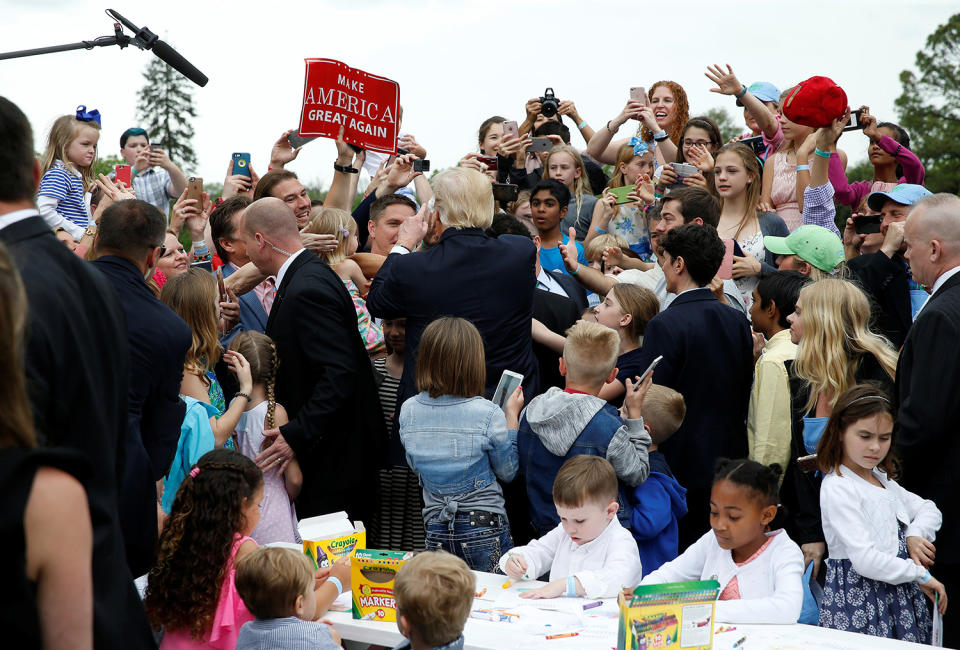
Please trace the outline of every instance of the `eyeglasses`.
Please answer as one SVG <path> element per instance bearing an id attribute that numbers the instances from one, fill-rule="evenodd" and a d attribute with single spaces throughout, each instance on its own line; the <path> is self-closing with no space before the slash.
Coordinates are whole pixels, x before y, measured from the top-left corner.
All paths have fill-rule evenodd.
<path id="1" fill-rule="evenodd" d="M 167 250 L 165 246 L 165 245 L 162 244 L 158 246 L 159 250 L 159 257 L 161 258 L 165 256 Z"/>
<path id="2" fill-rule="evenodd" d="M 702 146 L 706 147 L 713 143 L 708 140 L 693 140 L 685 139 L 681 142 L 683 146 L 689 148 L 695 146 Z"/>

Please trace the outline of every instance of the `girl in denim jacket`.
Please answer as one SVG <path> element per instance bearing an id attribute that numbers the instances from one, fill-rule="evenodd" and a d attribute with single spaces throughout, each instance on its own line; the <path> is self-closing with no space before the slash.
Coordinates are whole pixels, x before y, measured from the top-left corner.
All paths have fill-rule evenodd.
<path id="1" fill-rule="evenodd" d="M 434 321 L 424 330 L 419 347 L 416 374 L 417 395 L 405 401 L 400 410 L 399 431 L 409 465 L 418 474 L 423 490 L 427 550 L 446 550 L 464 559 L 471 569 L 494 573 L 501 555 L 513 547 L 501 488 L 497 480 L 512 481 L 518 470 L 517 433 L 519 413 L 523 405 L 522 389 L 518 387 L 509 398 L 504 411 L 483 396 L 485 383 L 485 363 L 483 343 L 477 328 L 467 320 L 454 317 L 444 317 Z"/>

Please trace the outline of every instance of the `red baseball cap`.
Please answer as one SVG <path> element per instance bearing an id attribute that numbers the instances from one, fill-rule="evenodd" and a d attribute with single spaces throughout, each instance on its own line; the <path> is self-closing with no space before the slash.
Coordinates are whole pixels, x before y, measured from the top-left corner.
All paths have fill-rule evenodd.
<path id="1" fill-rule="evenodd" d="M 814 76 L 796 85 L 789 93 L 783 102 L 782 109 L 785 116 L 794 123 L 815 128 L 827 127 L 836 119 L 842 116 L 848 105 L 845 91 L 830 78 L 819 76 Z"/>

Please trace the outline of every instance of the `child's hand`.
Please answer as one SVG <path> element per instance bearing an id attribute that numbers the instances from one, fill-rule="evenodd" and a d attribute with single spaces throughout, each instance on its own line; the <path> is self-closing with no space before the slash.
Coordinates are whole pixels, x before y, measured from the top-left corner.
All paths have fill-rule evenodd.
<path id="1" fill-rule="evenodd" d="M 566 591 L 566 579 L 559 579 L 550 582 L 544 586 L 524 592 L 520 594 L 520 598 L 531 599 L 556 598 L 564 595 Z"/>
<path id="2" fill-rule="evenodd" d="M 575 243 L 576 239 L 576 231 L 574 227 L 570 227 L 568 235 L 569 237 L 567 244 L 560 243 L 558 247 L 561 253 L 566 269 L 572 273 L 578 272 L 579 265 L 578 254 L 578 250 Z"/>
<path id="3" fill-rule="evenodd" d="M 944 585 L 935 578 L 931 577 L 927 582 L 919 585 L 922 590 L 932 602 L 937 602 L 935 597 L 939 596 L 938 609 L 941 615 L 945 613 L 947 606 L 947 596 Z"/>
<path id="4" fill-rule="evenodd" d="M 695 145 L 690 148 L 689 155 L 690 161 L 703 173 L 708 173 L 714 171 L 715 162 L 711 153 L 702 145 Z"/>
<path id="5" fill-rule="evenodd" d="M 928 568 L 934 564 L 936 550 L 934 544 L 920 536 L 909 536 L 905 539 L 909 557 L 918 565 Z"/>
<path id="6" fill-rule="evenodd" d="M 510 553 L 507 562 L 505 563 L 504 570 L 507 575 L 514 580 L 522 580 L 528 569 L 527 563 L 521 553 Z"/>
<path id="7" fill-rule="evenodd" d="M 648 374 L 646 378 L 639 384 L 634 384 L 630 378 L 626 378 L 625 382 L 626 388 L 626 392 L 624 402 L 624 406 L 630 419 L 635 419 L 641 417 L 641 411 L 643 402 L 647 392 L 652 384 L 652 379 L 655 371 Z"/>
<path id="8" fill-rule="evenodd" d="M 519 414 L 523 407 L 524 401 L 522 390 L 522 386 L 518 386 L 510 396 L 507 401 L 505 411 L 509 428 L 513 429 L 517 428 Z"/>
<path id="9" fill-rule="evenodd" d="M 351 589 L 351 572 L 350 557 L 346 556 L 336 561 L 333 565 L 330 575 L 339 579 L 342 584 L 344 591 Z"/>
<path id="10" fill-rule="evenodd" d="M 623 262 L 623 252 L 619 247 L 615 246 L 605 248 L 602 255 L 604 263 L 607 267 L 614 266 L 622 266 Z"/>
<path id="11" fill-rule="evenodd" d="M 235 351 L 229 350 L 224 353 L 224 360 L 237 377 L 241 392 L 249 394 L 252 390 L 252 377 L 250 364 L 243 355 Z"/>

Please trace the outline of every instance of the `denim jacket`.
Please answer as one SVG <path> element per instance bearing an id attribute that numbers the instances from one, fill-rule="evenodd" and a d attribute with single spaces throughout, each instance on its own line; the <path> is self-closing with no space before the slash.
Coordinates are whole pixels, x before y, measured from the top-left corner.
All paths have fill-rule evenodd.
<path id="1" fill-rule="evenodd" d="M 402 403 L 399 419 L 399 432 L 410 467 L 419 474 L 421 483 L 426 490 L 438 495 L 458 495 L 474 491 L 494 483 L 497 477 L 507 482 L 514 478 L 518 470 L 517 431 L 507 429 L 505 414 L 497 405 L 482 397 L 463 398 L 446 395 L 433 399 L 424 391 Z"/>

